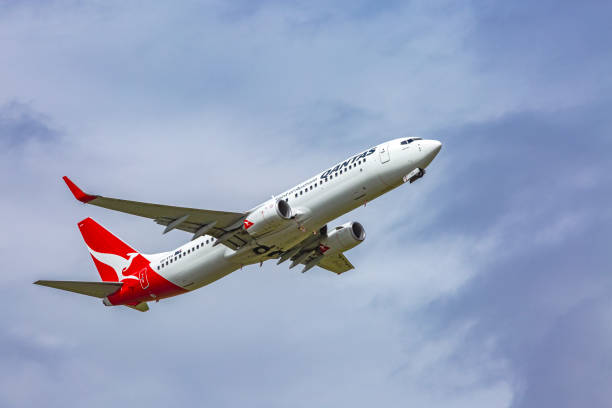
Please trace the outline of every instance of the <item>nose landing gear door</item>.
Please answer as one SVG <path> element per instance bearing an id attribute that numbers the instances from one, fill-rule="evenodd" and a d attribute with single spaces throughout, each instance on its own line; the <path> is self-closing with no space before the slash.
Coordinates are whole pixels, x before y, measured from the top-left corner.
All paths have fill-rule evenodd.
<path id="1" fill-rule="evenodd" d="M 390 159 L 389 151 L 388 148 L 388 144 L 386 144 L 381 147 L 379 155 L 380 155 L 380 159 L 382 164 L 387 163 Z"/>

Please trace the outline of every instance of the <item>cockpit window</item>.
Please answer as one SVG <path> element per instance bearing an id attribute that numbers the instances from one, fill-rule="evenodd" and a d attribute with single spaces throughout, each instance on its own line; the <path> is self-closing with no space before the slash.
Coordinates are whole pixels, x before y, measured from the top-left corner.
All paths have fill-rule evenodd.
<path id="1" fill-rule="evenodd" d="M 422 138 L 418 137 L 412 137 L 414 138 L 409 138 L 405 140 L 401 141 L 402 146 L 403 145 L 406 145 L 412 143 L 414 141 L 418 140 L 422 140 Z"/>

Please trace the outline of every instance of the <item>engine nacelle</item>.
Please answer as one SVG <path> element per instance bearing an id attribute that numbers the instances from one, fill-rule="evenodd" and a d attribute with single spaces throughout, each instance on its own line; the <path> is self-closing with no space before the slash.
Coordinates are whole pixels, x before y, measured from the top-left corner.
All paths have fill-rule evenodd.
<path id="1" fill-rule="evenodd" d="M 252 236 L 259 236 L 271 231 L 283 224 L 292 218 L 292 209 L 286 201 L 282 200 L 276 200 L 272 199 L 248 215 L 244 222 L 243 228 Z"/>
<path id="2" fill-rule="evenodd" d="M 329 231 L 327 237 L 322 241 L 319 250 L 326 255 L 334 253 L 343 252 L 349 250 L 363 242 L 365 239 L 366 235 L 364 227 L 359 222 L 348 222 Z"/>

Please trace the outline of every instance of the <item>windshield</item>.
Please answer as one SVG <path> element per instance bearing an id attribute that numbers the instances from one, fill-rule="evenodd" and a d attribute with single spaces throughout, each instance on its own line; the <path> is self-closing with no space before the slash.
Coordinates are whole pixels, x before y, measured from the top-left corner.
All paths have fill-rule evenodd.
<path id="1" fill-rule="evenodd" d="M 411 143 L 416 140 L 422 140 L 422 138 L 418 137 L 412 137 L 414 138 L 409 138 L 405 140 L 401 141 L 402 146 L 403 145 L 406 145 Z"/>

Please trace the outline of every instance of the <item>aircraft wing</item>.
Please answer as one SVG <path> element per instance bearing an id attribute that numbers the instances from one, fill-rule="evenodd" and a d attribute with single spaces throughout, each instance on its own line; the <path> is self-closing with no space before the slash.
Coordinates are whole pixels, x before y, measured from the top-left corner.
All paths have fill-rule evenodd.
<path id="1" fill-rule="evenodd" d="M 240 229 L 247 214 L 241 213 L 207 210 L 147 203 L 112 198 L 85 193 L 67 177 L 63 178 L 76 199 L 84 203 L 143 217 L 153 219 L 156 223 L 166 226 L 165 233 L 173 229 L 179 229 L 194 234 L 193 239 L 205 234 L 220 238 L 229 231 L 236 230 L 231 239 L 223 240 L 223 244 L 235 249 L 245 244 L 249 236 L 241 233 Z"/>
<path id="2" fill-rule="evenodd" d="M 354 267 L 349 260 L 345 257 L 343 253 L 338 253 L 327 256 L 323 256 L 321 261 L 316 265 L 334 273 L 340 274 L 349 270 L 354 269 Z"/>
<path id="3" fill-rule="evenodd" d="M 355 268 L 342 252 L 327 255 L 323 255 L 314 248 L 307 246 L 303 250 L 296 253 L 290 258 L 293 262 L 291 268 L 298 264 L 306 265 L 302 271 L 305 272 L 315 266 L 318 266 L 322 268 L 335 273 L 338 275 Z M 309 254 L 308 255 L 304 257 L 305 254 Z"/>
<path id="4" fill-rule="evenodd" d="M 337 274 L 341 274 L 355 268 L 342 252 L 331 253 L 324 255 L 319 248 L 321 244 L 321 237 L 318 235 L 313 235 L 295 247 L 287 250 L 287 257 L 281 256 L 277 264 L 281 263 L 288 259 L 292 260 L 291 268 L 299 264 L 305 265 L 303 273 L 309 270 L 315 266 L 317 266 Z"/>

